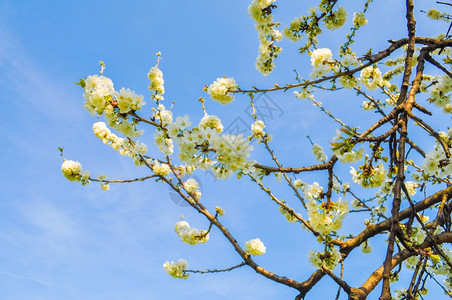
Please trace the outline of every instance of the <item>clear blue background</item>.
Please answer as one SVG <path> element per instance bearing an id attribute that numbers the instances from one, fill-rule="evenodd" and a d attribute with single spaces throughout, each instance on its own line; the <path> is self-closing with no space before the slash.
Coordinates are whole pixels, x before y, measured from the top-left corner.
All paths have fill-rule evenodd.
<path id="1" fill-rule="evenodd" d="M 311 70 L 308 57 L 297 55 L 297 44 L 282 41 L 283 52 L 277 62 L 276 70 L 268 77 L 262 77 L 254 67 L 258 46 L 257 34 L 247 12 L 248 1 L 129 1 L 30 1 L 2 0 L 0 4 L 0 99 L 1 107 L 0 130 L 1 144 L 0 191 L 0 299 L 12 300 L 25 299 L 112 299 L 292 299 L 297 292 L 261 277 L 246 267 L 229 273 L 209 275 L 193 275 L 186 281 L 172 279 L 162 268 L 164 261 L 185 258 L 193 269 L 222 268 L 241 263 L 240 259 L 218 231 L 213 229 L 209 243 L 195 246 L 184 245 L 174 232 L 174 225 L 182 215 L 195 228 L 208 228 L 205 220 L 188 208 L 176 205 L 170 198 L 166 186 L 153 182 L 113 185 L 107 193 L 95 184 L 85 187 L 65 180 L 60 171 L 61 161 L 57 147 L 64 147 L 66 158 L 79 161 L 94 175 L 105 173 L 110 178 L 133 178 L 145 174 L 145 170 L 136 168 L 133 163 L 102 144 L 92 133 L 91 126 L 97 120 L 82 109 L 82 90 L 73 82 L 99 71 L 99 59 L 106 62 L 105 75 L 113 79 L 116 88 L 129 87 L 149 100 L 143 111 L 149 114 L 151 106 L 146 75 L 156 58 L 155 52 L 162 51 L 160 67 L 164 73 L 167 107 L 175 99 L 174 115 L 189 114 L 195 124 L 203 115 L 197 98 L 207 96 L 201 89 L 223 75 L 233 76 L 242 87 L 269 87 L 276 83 L 294 82 L 294 68 L 307 78 Z M 260 237 L 267 247 L 267 255 L 255 259 L 270 271 L 303 281 L 315 270 L 307 261 L 307 253 L 318 244 L 298 225 L 288 223 L 262 191 L 245 180 L 216 181 L 201 172 L 196 174 L 203 184 L 203 198 L 209 208 L 218 205 L 226 210 L 224 223 L 241 244 L 250 239 Z M 307 135 L 326 149 L 338 126 L 307 102 L 299 101 L 289 92 L 270 94 L 281 112 L 266 119 L 269 130 L 275 137 L 272 147 L 285 165 L 298 166 L 314 163 Z M 359 56 L 372 47 L 375 51 L 388 47 L 387 40 L 404 37 L 406 30 L 402 1 L 383 0 L 373 4 L 369 11 L 369 23 L 358 34 L 359 43 L 353 47 Z M 369 111 L 356 115 L 363 99 L 341 92 L 330 95 L 320 93 L 318 98 L 341 119 L 353 126 L 370 124 L 378 117 Z M 373 247 L 377 250 L 366 256 L 355 251 L 346 263 L 345 278 L 351 285 L 360 285 L 384 256 L 384 250 Z M 247 96 L 238 96 L 234 104 L 225 107 L 207 100 L 207 112 L 221 116 L 226 128 L 238 117 L 249 124 Z M 430 21 L 419 10 L 434 7 L 434 1 L 416 1 L 416 15 L 421 25 L 417 34 L 434 36 L 447 31 L 447 24 Z M 345 1 L 350 16 L 343 29 L 328 33 L 320 39 L 319 47 L 331 47 L 335 53 L 351 23 L 352 12 L 362 10 L 357 1 Z M 285 24 L 309 8 L 298 1 L 279 1 L 275 19 Z M 330 278 L 324 278 L 306 299 L 332 299 L 337 290 Z M 284 184 L 275 188 L 275 193 L 296 208 L 300 207 Z M 314 173 L 301 178 L 308 182 L 318 181 L 325 184 L 325 174 Z M 255 144 L 257 149 L 253 157 L 270 165 L 270 157 Z M 349 221 L 345 228 L 355 233 L 364 227 L 361 220 Z M 142 140 L 156 154 L 151 129 Z M 349 165 L 337 167 L 347 175 Z M 425 145 L 432 148 L 433 140 L 426 138 Z M 366 270 L 364 278 L 358 270 Z M 267 183 L 274 185 L 273 177 Z"/>

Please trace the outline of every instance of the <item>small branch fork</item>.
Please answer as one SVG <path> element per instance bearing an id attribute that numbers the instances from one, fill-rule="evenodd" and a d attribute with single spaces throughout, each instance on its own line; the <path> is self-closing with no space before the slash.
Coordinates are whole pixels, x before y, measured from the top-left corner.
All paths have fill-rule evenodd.
<path id="1" fill-rule="evenodd" d="M 441 64 L 434 59 L 430 56 L 428 56 L 424 59 L 441 70 L 451 78 L 452 78 L 452 73 L 441 65 Z"/>

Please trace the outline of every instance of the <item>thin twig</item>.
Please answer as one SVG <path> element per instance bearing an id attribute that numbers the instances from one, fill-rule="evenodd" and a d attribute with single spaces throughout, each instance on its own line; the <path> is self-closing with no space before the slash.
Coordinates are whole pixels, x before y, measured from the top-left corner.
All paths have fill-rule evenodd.
<path id="1" fill-rule="evenodd" d="M 235 266 L 234 266 L 224 269 L 215 269 L 197 270 L 185 270 L 185 273 L 193 273 L 202 274 L 213 273 L 228 272 L 246 265 L 246 262 L 243 262 L 239 264 Z"/>
<path id="2" fill-rule="evenodd" d="M 351 288 L 347 283 L 338 277 L 328 268 L 324 265 L 321 265 L 321 269 L 328 275 L 348 294 L 350 294 Z"/>
<path id="3" fill-rule="evenodd" d="M 262 93 L 280 90 L 286 91 L 293 88 L 299 87 L 303 87 L 321 83 L 326 81 L 335 79 L 344 76 L 351 75 L 389 56 L 393 52 L 408 43 L 409 39 L 405 38 L 395 41 L 390 41 L 391 45 L 386 49 L 381 51 L 374 55 L 364 57 L 363 60 L 368 60 L 368 63 L 364 64 L 361 66 L 347 71 L 341 72 L 331 76 L 324 77 L 320 79 L 312 81 L 306 81 L 302 83 L 294 84 L 288 84 L 284 86 L 277 86 L 273 88 L 264 89 L 260 89 L 256 88 L 251 90 L 247 90 L 237 89 L 229 92 L 234 93 L 244 93 L 242 94 L 251 93 Z M 437 43 L 438 41 L 430 38 L 416 37 L 416 43 L 427 45 L 431 45 Z"/>
<path id="4" fill-rule="evenodd" d="M 430 56 L 428 56 L 424 59 L 429 62 L 441 70 L 445 73 L 451 78 L 452 78 L 452 73 L 445 68 L 438 62 Z"/>
<path id="5" fill-rule="evenodd" d="M 111 183 L 130 183 L 140 181 L 144 181 L 148 179 L 159 177 L 158 175 L 152 175 L 148 176 L 139 178 L 123 180 L 119 180 L 115 179 L 111 180 L 101 180 L 93 178 L 89 178 L 89 180 L 94 182 Z"/>
<path id="6" fill-rule="evenodd" d="M 433 136 L 434 136 L 436 140 L 440 143 L 444 151 L 447 158 L 450 158 L 451 155 L 448 147 L 445 143 L 444 141 L 441 137 L 438 132 L 437 132 L 430 126 L 424 121 L 416 116 L 410 112 L 407 112 L 410 117 L 411 118 L 417 122 L 420 126 Z"/>

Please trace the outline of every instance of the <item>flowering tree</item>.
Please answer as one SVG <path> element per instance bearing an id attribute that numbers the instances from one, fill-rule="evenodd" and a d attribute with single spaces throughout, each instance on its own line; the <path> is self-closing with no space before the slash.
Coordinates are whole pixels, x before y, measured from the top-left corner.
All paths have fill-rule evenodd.
<path id="1" fill-rule="evenodd" d="M 310 74 L 305 78 L 296 72 L 295 83 L 273 86 L 269 88 L 242 88 L 231 76 L 218 78 L 204 89 L 213 101 L 229 106 L 237 96 L 250 102 L 254 119 L 248 135 L 225 133 L 220 117 L 207 113 L 208 100 L 199 99 L 205 116 L 198 122 L 187 116 L 173 116 L 172 107 L 165 106 L 163 74 L 159 67 L 162 55 L 157 52 L 157 62 L 148 73 L 151 109 L 144 109 L 145 98 L 128 89 L 115 90 L 112 80 L 103 75 L 104 65 L 102 61 L 100 75 L 91 75 L 77 82 L 84 90 L 84 107 L 91 115 L 106 118 L 93 124 L 93 132 L 99 139 L 149 172 L 147 176 L 134 179 L 109 179 L 104 175 L 93 177 L 77 162 L 63 158 L 62 171 L 67 180 L 83 183 L 99 182 L 103 190 L 109 190 L 112 183 L 138 182 L 153 179 L 167 185 L 208 222 L 204 229 L 192 228 L 186 220 L 175 223 L 175 231 L 182 241 L 191 245 L 208 242 L 210 234 L 223 235 L 241 260 L 239 264 L 222 269 L 193 270 L 184 259 L 164 263 L 163 268 L 173 277 L 187 279 L 192 273 L 214 273 L 249 267 L 268 279 L 296 290 L 296 299 L 302 299 L 323 277 L 330 277 L 338 286 L 337 299 L 342 291 L 351 299 L 365 299 L 381 283 L 380 299 L 417 299 L 428 292 L 428 283 L 436 284 L 452 297 L 452 251 L 446 244 L 452 242 L 451 223 L 452 199 L 450 149 L 452 145 L 452 132 L 445 124 L 441 131 L 435 129 L 428 116 L 452 113 L 450 98 L 452 90 L 452 41 L 448 33 L 435 37 L 417 37 L 413 0 L 406 0 L 406 37 L 388 41 L 386 48 L 359 54 L 352 51 L 358 31 L 369 22 L 365 16 L 373 1 L 366 0 L 358 11 L 352 13 L 339 5 L 338 0 L 323 0 L 304 15 L 296 18 L 280 31 L 281 24 L 274 20 L 275 0 L 253 0 L 247 11 L 255 22 L 260 44 L 256 67 L 264 75 L 270 74 L 282 49 L 277 43 L 283 38 L 300 43 L 299 53 L 310 56 Z M 226 226 L 227 215 L 223 209 L 205 200 L 194 174 L 207 171 L 221 181 L 233 177 L 250 181 L 276 205 L 277 209 L 289 222 L 301 224 L 301 229 L 313 235 L 312 250 L 307 258 L 316 270 L 307 278 L 289 278 L 273 272 L 257 262 L 255 257 L 266 254 L 266 247 L 259 237 L 240 242 Z M 328 156 L 319 144 L 312 142 L 312 153 L 318 162 L 311 165 L 285 167 L 272 148 L 272 135 L 255 108 L 255 96 L 288 91 L 292 90 L 295 97 L 310 101 L 337 124 L 337 135 L 329 140 Z M 333 94 L 339 91 L 364 99 L 362 110 L 374 112 L 372 125 L 360 129 L 344 122 L 317 100 L 316 95 L 319 91 Z M 372 243 L 379 250 L 385 249 L 385 256 L 373 272 L 359 276 L 363 283 L 353 287 L 344 272 L 349 255 L 358 247 L 365 255 L 372 252 Z M 322 48 L 318 38 L 324 30 L 336 30 L 346 23 L 347 17 L 352 17 L 352 26 L 334 55 L 332 49 Z M 140 141 L 146 126 L 154 132 L 154 144 L 161 151 L 161 156 L 149 156 L 147 145 Z M 449 22 L 452 17 L 435 9 L 419 14 L 423 18 Z M 290 189 L 292 198 L 283 200 L 275 190 L 272 175 Z M 253 141 L 269 154 L 269 162 L 253 160 Z M 346 232 L 345 224 L 358 221 L 363 227 Z M 401 280 L 405 288 L 393 291 L 392 284 Z M 320 172 L 325 179 L 319 183 L 310 178 Z M 423 136 L 436 143 L 432 151 L 428 142 L 422 141 Z M 386 243 L 380 244 L 379 235 L 386 235 Z M 344 165 L 350 172 L 343 172 Z"/>

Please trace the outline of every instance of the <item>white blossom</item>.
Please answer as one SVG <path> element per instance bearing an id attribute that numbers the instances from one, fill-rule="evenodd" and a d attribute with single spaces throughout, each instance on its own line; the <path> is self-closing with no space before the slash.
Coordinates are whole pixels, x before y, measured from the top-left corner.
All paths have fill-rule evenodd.
<path id="1" fill-rule="evenodd" d="M 155 161 L 153 166 L 152 167 L 153 172 L 157 175 L 162 176 L 166 176 L 170 174 L 171 170 L 170 166 L 168 164 L 164 163 L 160 163 L 156 161 Z"/>
<path id="2" fill-rule="evenodd" d="M 257 239 L 250 240 L 245 243 L 245 252 L 253 256 L 257 256 L 265 254 L 266 250 L 266 248 L 262 242 L 259 238 L 255 238 Z"/>
<path id="3" fill-rule="evenodd" d="M 311 185 L 305 185 L 304 187 L 304 191 L 305 197 L 310 198 L 318 198 L 321 194 L 323 191 L 323 187 L 318 184 L 320 183 L 315 182 Z"/>
<path id="4" fill-rule="evenodd" d="M 189 193 L 191 193 L 199 189 L 199 184 L 195 179 L 191 178 L 184 182 L 184 189 Z"/>
<path id="5" fill-rule="evenodd" d="M 188 264 L 184 259 L 180 259 L 177 262 L 171 261 L 171 263 L 167 261 L 163 266 L 163 268 L 167 271 L 169 275 L 175 278 L 183 279 L 187 279 L 190 275 L 185 272 L 186 268 L 187 270 Z"/>
<path id="6" fill-rule="evenodd" d="M 272 72 L 275 66 L 274 62 L 274 58 L 276 58 L 282 50 L 282 48 L 275 45 L 275 41 L 280 41 L 282 38 L 282 33 L 275 28 L 279 26 L 279 23 L 273 21 L 273 15 L 270 13 L 271 9 L 270 5 L 277 0 L 253 0 L 249 6 L 248 11 L 251 17 L 255 22 L 255 26 L 258 33 L 259 44 L 259 52 L 256 61 L 256 68 L 265 76 Z"/>
<path id="7" fill-rule="evenodd" d="M 143 100 L 143 96 L 135 94 L 135 92 L 128 89 L 123 88 L 119 91 L 120 92 L 115 94 L 117 105 L 119 109 L 120 113 L 127 113 L 131 111 L 132 110 L 137 111 L 135 110 L 140 110 L 143 105 L 145 105 L 145 101 Z"/>
<path id="8" fill-rule="evenodd" d="M 113 81 L 112 83 L 111 79 L 104 76 L 94 75 L 89 75 L 85 80 L 85 84 L 83 97 L 85 98 L 84 108 L 89 111 L 92 116 L 96 113 L 99 115 L 103 114 L 109 102 L 108 96 L 112 97 L 111 96 L 114 92 Z"/>
<path id="9" fill-rule="evenodd" d="M 318 67 L 316 66 L 322 65 L 326 62 L 327 62 L 331 61 L 332 57 L 332 53 L 330 49 L 326 48 L 318 48 L 320 49 L 315 49 L 311 54 L 311 65 L 314 67 Z"/>
<path id="10" fill-rule="evenodd" d="M 65 160 L 61 166 L 61 170 L 64 176 L 70 181 L 80 181 L 82 174 L 82 167 L 80 163 L 76 161 L 69 160 Z"/>
<path id="11" fill-rule="evenodd" d="M 335 247 L 331 250 L 326 252 L 318 252 L 312 249 L 308 255 L 308 258 L 311 264 L 316 267 L 319 268 L 323 265 L 324 265 L 331 270 L 335 268 L 335 266 L 339 263 L 341 259 L 341 255 L 339 251 Z"/>
<path id="12" fill-rule="evenodd" d="M 214 129 L 218 134 L 222 132 L 223 130 L 223 126 L 220 119 L 217 116 L 213 115 L 209 115 L 205 114 L 203 118 L 200 120 L 199 125 L 200 128 L 207 129 L 207 128 Z"/>
<path id="13" fill-rule="evenodd" d="M 209 233 L 205 230 L 201 230 L 201 231 L 195 228 L 191 228 L 187 221 L 180 221 L 176 223 L 175 228 L 175 232 L 178 234 L 182 241 L 191 245 L 194 245 L 198 243 L 204 243 L 208 241 L 209 239 Z"/>
<path id="14" fill-rule="evenodd" d="M 234 78 L 227 78 L 223 77 L 219 78 L 207 88 L 207 92 L 212 99 L 224 105 L 232 103 L 234 100 L 234 96 L 230 92 L 238 88 L 237 84 L 235 82 Z"/>
<path id="15" fill-rule="evenodd" d="M 295 179 L 293 183 L 295 188 L 298 189 L 304 186 L 304 182 L 302 180 L 298 179 Z"/>
<path id="16" fill-rule="evenodd" d="M 251 126 L 251 130 L 253 137 L 259 139 L 263 138 L 265 134 L 264 130 L 265 126 L 264 122 L 261 120 L 256 120 Z"/>
<path id="17" fill-rule="evenodd" d="M 323 149 L 320 145 L 316 144 L 315 143 L 312 147 L 312 152 L 316 158 L 317 161 L 323 162 L 327 160 L 327 157 L 323 150 Z"/>
<path id="18" fill-rule="evenodd" d="M 150 69 L 150 70 L 147 75 L 150 82 L 149 86 L 149 90 L 150 90 L 157 93 L 161 95 L 163 95 L 165 91 L 164 86 L 163 72 L 156 66 L 155 66 Z"/>
<path id="19" fill-rule="evenodd" d="M 378 87 L 383 86 L 389 86 L 390 84 L 382 79 L 381 72 L 376 66 L 370 66 L 363 69 L 360 74 L 360 82 L 364 84 L 369 90 L 373 91 L 377 89 Z"/>
<path id="20" fill-rule="evenodd" d="M 358 12 L 360 13 L 355 12 L 353 16 L 353 25 L 356 27 L 358 27 L 366 25 L 368 22 L 368 20 L 366 18 L 364 13 L 362 12 Z"/>

